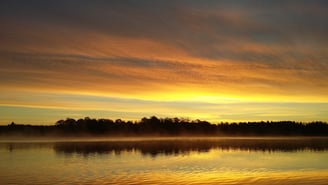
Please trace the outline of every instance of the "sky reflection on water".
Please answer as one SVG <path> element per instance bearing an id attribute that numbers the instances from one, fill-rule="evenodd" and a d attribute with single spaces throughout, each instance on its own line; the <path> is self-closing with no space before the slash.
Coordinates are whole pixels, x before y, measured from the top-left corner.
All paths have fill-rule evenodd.
<path id="1" fill-rule="evenodd" d="M 293 184 L 298 183 L 325 184 L 328 179 L 328 139 L 319 139 L 219 139 L 158 140 L 119 141 L 121 140 L 82 142 L 83 141 L 68 142 L 0 143 L 0 173 L 0 184 L 74 184 L 78 183 L 87 184 L 241 184 Z"/>

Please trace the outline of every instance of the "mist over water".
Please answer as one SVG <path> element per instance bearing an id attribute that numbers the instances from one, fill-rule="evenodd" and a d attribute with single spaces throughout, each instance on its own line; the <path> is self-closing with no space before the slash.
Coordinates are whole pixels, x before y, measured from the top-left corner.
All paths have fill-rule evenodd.
<path id="1" fill-rule="evenodd" d="M 68 141 L 61 140 L 7 141 L 1 140 L 0 145 L 0 184 L 325 184 L 328 180 L 328 138 L 142 138 L 126 139 L 118 138 L 116 139 L 75 139 Z"/>

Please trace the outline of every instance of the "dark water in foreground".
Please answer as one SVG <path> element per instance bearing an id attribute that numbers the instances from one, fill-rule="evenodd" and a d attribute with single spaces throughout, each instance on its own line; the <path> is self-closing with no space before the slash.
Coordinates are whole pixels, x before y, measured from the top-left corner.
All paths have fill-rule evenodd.
<path id="1" fill-rule="evenodd" d="M 200 138 L 140 138 L 132 139 L 72 140 L 68 142 L 63 140 L 33 141 L 0 141 L 0 184 L 98 184 L 234 184 L 309 184 L 313 185 L 322 184 L 328 184 L 328 138 L 281 138 L 277 139 L 267 138 Z"/>

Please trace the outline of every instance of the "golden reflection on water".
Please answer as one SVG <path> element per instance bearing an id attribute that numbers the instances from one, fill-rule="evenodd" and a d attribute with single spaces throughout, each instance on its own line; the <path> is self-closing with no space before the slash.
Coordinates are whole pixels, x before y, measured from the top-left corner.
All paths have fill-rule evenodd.
<path id="1" fill-rule="evenodd" d="M 35 185 L 42 184 L 173 184 L 224 184 L 228 185 L 235 184 L 312 184 L 316 185 L 328 183 L 328 139 L 278 140 L 247 139 L 233 140 L 226 139 L 210 140 L 151 140 L 129 140 L 99 141 L 50 142 L 16 143 L 0 142 L 0 184 L 31 184 Z"/>
<path id="2" fill-rule="evenodd" d="M 178 184 L 191 184 L 195 185 L 202 184 L 208 184 L 231 185 L 237 184 L 252 185 L 271 185 L 278 184 L 276 185 L 287 184 L 305 184 L 303 185 L 315 184 L 326 185 L 328 180 L 327 173 L 328 171 L 322 172 L 296 172 L 281 172 L 259 173 L 252 173 L 228 172 L 224 173 L 206 172 L 195 174 L 176 173 L 166 172 L 146 174 L 142 176 L 135 176 L 130 178 L 120 177 L 116 177 L 116 179 L 104 179 L 101 181 L 97 181 L 97 183 L 102 184 L 111 184 L 110 181 L 115 184 L 131 184 L 131 180 L 135 184 L 167 184 L 171 185 Z"/>

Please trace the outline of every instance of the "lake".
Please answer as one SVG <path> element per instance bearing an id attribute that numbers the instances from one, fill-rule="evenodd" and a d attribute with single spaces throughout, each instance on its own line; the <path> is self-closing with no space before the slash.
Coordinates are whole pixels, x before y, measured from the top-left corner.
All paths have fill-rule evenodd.
<path id="1" fill-rule="evenodd" d="M 328 184 L 328 138 L 190 138 L 186 138 L 122 138 L 106 139 L 102 138 L 94 139 L 72 139 L 24 140 L 0 140 L 0 184 L 22 184 L 26 185 L 69 184 L 173 184 L 223 184 L 227 185 L 236 184 L 309 184 L 313 185 Z"/>

